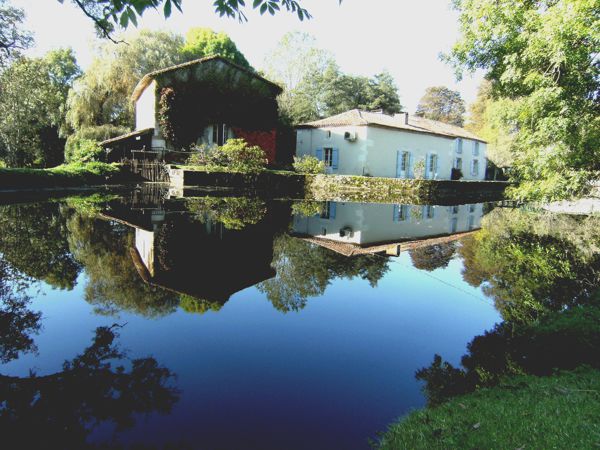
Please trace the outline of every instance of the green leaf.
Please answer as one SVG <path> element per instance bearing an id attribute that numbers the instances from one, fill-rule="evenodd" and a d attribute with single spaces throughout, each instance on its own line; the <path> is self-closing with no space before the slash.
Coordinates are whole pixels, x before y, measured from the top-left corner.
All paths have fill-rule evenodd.
<path id="1" fill-rule="evenodd" d="M 164 7 L 164 16 L 165 18 L 169 18 L 171 15 L 172 6 L 171 4 L 171 0 L 166 0 Z"/>
<path id="2" fill-rule="evenodd" d="M 265 13 L 267 11 L 268 7 L 267 3 L 266 3 L 262 4 L 262 5 L 260 9 L 260 13 L 261 15 Z"/>
<path id="3" fill-rule="evenodd" d="M 253 3 L 253 8 L 256 8 L 263 3 L 264 0 L 254 0 Z"/>

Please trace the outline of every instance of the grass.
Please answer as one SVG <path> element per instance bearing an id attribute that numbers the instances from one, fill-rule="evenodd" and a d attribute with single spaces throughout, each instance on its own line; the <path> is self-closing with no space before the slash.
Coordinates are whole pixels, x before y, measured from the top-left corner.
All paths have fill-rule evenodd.
<path id="1" fill-rule="evenodd" d="M 126 181 L 126 176 L 119 165 L 96 162 L 81 164 L 73 164 L 63 165 L 48 169 L 12 168 L 0 168 L 0 189 L 27 189 L 61 187 L 69 187 L 111 184 Z"/>
<path id="2" fill-rule="evenodd" d="M 565 449 L 600 448 L 600 371 L 588 368 L 581 368 L 572 372 L 565 372 L 547 377 L 525 376 L 514 377 L 493 388 L 483 389 L 460 397 L 456 397 L 440 406 L 416 411 L 392 425 L 374 447 L 382 450 L 401 449 Z"/>

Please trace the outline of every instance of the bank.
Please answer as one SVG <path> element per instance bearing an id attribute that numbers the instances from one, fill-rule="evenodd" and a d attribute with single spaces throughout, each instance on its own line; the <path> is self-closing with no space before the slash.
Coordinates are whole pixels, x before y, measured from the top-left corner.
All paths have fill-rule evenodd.
<path id="1" fill-rule="evenodd" d="M 600 446 L 600 371 L 583 367 L 576 370 L 545 377 L 523 376 L 509 378 L 496 387 L 478 390 L 472 393 L 451 399 L 442 405 L 413 412 L 390 427 L 373 447 L 381 450 L 475 448 L 497 449 L 594 448 Z"/>

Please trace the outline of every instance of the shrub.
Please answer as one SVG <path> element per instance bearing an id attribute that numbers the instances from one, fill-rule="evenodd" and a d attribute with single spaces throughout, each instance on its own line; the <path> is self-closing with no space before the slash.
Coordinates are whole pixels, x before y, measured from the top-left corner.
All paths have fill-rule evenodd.
<path id="1" fill-rule="evenodd" d="M 264 169 L 268 161 L 264 150 L 257 146 L 250 146 L 244 139 L 229 139 L 223 146 L 219 147 L 214 150 L 215 154 L 212 156 L 213 162 L 218 164 L 222 161 L 230 170 L 242 172 L 258 172 Z"/>
<path id="2" fill-rule="evenodd" d="M 425 175 L 425 162 L 424 160 L 420 160 L 415 163 L 413 170 L 414 178 L 417 179 L 423 179 Z"/>
<path id="3" fill-rule="evenodd" d="M 105 155 L 103 149 L 95 140 L 74 137 L 69 139 L 65 147 L 65 161 L 67 164 L 76 163 L 85 163 L 95 161 L 101 161 Z"/>
<path id="4" fill-rule="evenodd" d="M 452 168 L 451 171 L 451 180 L 459 180 L 464 177 L 463 176 L 462 170 L 457 168 Z"/>
<path id="5" fill-rule="evenodd" d="M 294 157 L 293 169 L 297 172 L 303 174 L 320 174 L 325 173 L 325 163 L 313 156 L 305 155 L 299 157 Z"/>

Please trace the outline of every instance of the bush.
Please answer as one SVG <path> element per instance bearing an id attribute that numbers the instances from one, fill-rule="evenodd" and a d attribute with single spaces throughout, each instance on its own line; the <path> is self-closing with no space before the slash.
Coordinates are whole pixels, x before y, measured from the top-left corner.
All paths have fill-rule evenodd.
<path id="1" fill-rule="evenodd" d="M 250 146 L 244 139 L 229 139 L 224 145 L 213 150 L 211 157 L 214 164 L 218 165 L 223 164 L 232 171 L 245 172 L 258 172 L 263 170 L 268 162 L 264 150 L 257 146 Z"/>
<path id="2" fill-rule="evenodd" d="M 97 159 L 77 159 L 80 157 L 75 154 L 79 153 L 80 146 L 92 146 L 86 141 L 92 141 L 96 143 L 124 134 L 131 131 L 125 128 L 111 125 L 101 125 L 103 126 L 85 127 L 78 130 L 67 139 L 65 146 L 65 163 L 78 162 L 84 162 L 94 160 L 102 160 L 104 155 L 96 155 Z M 81 156 L 85 156 L 88 152 L 84 152 Z"/>
<path id="3" fill-rule="evenodd" d="M 452 168 L 451 171 L 451 180 L 459 180 L 464 177 L 463 176 L 462 170 L 457 168 Z"/>
<path id="4" fill-rule="evenodd" d="M 425 176 L 425 159 L 417 161 L 414 165 L 413 172 L 415 180 L 416 179 L 423 179 Z"/>
<path id="5" fill-rule="evenodd" d="M 299 157 L 294 157 L 293 169 L 297 172 L 303 174 L 320 174 L 325 173 L 325 163 L 313 156 L 305 155 Z"/>
<path id="6" fill-rule="evenodd" d="M 95 161 L 100 161 L 104 159 L 105 155 L 104 151 L 97 141 L 75 137 L 73 139 L 69 138 L 65 147 L 65 161 L 67 164 L 76 163 L 85 163 Z"/>

